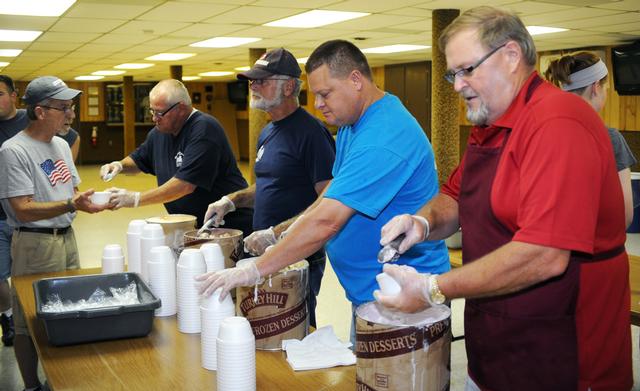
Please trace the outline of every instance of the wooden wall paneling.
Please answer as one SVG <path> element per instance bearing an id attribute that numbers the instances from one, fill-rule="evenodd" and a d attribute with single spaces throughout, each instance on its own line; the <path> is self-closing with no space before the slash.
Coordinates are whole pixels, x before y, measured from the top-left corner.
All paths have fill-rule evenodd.
<path id="1" fill-rule="evenodd" d="M 405 105 L 418 121 L 420 125 L 429 138 L 431 138 L 431 66 L 431 62 L 419 62 L 415 63 L 406 64 L 405 71 Z"/>

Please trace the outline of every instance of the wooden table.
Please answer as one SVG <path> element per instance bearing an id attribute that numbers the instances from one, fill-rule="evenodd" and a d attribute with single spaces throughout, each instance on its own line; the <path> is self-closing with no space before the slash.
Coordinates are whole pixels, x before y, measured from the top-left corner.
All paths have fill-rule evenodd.
<path id="1" fill-rule="evenodd" d="M 632 325 L 640 326 L 640 257 L 638 256 L 629 254 L 630 273 L 629 273 L 631 293 L 631 311 L 630 316 Z M 458 249 L 450 249 L 449 252 L 451 265 L 453 268 L 462 266 L 462 251 Z"/>
<path id="2" fill-rule="evenodd" d="M 185 334 L 178 332 L 176 317 L 155 318 L 151 333 L 146 337 L 91 343 L 62 347 L 56 347 L 49 345 L 42 321 L 35 318 L 35 304 L 32 282 L 42 278 L 99 273 L 100 269 L 83 269 L 74 271 L 14 277 L 12 281 L 25 312 L 29 328 L 50 387 L 55 391 L 66 390 L 216 390 L 216 372 L 201 368 L 200 334 Z M 284 352 L 256 351 L 256 378 L 258 390 L 315 390 L 326 389 L 351 391 L 355 389 L 355 366 L 339 367 L 321 370 L 294 372 L 286 361 Z"/>

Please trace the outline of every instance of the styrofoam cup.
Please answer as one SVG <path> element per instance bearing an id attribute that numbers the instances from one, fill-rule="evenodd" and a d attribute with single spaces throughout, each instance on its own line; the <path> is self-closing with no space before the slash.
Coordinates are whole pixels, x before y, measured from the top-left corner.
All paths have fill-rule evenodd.
<path id="1" fill-rule="evenodd" d="M 224 255 L 220 245 L 216 243 L 205 243 L 201 245 L 200 250 L 204 257 L 206 265 L 206 272 L 213 272 L 225 269 L 224 260 Z"/>
<path id="2" fill-rule="evenodd" d="M 182 251 L 179 257 L 178 265 L 189 269 L 193 269 L 202 270 L 206 271 L 206 265 L 203 254 L 197 249 L 189 248 Z"/>
<path id="3" fill-rule="evenodd" d="M 124 256 L 122 248 L 119 244 L 107 244 L 103 249 L 102 253 L 103 257 L 122 257 Z"/>
<path id="4" fill-rule="evenodd" d="M 102 274 L 120 273 L 124 272 L 124 256 L 117 257 L 102 257 Z"/>
<path id="5" fill-rule="evenodd" d="M 221 322 L 218 337 L 221 341 L 230 343 L 237 342 L 242 342 L 250 340 L 255 340 L 250 324 L 246 318 L 238 316 L 234 316 L 225 319 Z"/>
<path id="6" fill-rule="evenodd" d="M 376 279 L 380 287 L 382 294 L 388 296 L 394 296 L 401 292 L 401 287 L 394 278 L 384 272 L 376 275 Z"/>

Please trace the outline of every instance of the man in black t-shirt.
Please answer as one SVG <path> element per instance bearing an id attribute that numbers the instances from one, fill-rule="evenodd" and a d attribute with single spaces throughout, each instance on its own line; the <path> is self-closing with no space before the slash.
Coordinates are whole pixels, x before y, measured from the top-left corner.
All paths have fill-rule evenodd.
<path id="1" fill-rule="evenodd" d="M 135 207 L 163 202 L 169 214 L 189 214 L 197 217 L 198 225 L 202 225 L 204 214 L 209 204 L 224 195 L 247 187 L 247 183 L 240 172 L 222 126 L 215 118 L 193 108 L 189 94 L 185 86 L 178 80 L 169 79 L 159 82 L 150 92 L 150 112 L 156 125 L 149 133 L 144 143 L 124 159 L 103 165 L 99 173 L 104 181 L 109 181 L 120 172 L 129 173 L 143 172 L 157 176 L 158 187 L 144 192 L 137 192 L 114 188 L 110 189 L 113 193 L 110 201 L 117 209 L 121 207 Z M 251 232 L 252 216 L 252 208 L 240 208 L 226 217 L 226 227 L 242 230 L 245 236 Z"/>
<path id="2" fill-rule="evenodd" d="M 269 245 L 275 244 L 278 238 L 300 213 L 315 201 L 331 180 L 333 163 L 335 159 L 335 143 L 332 136 L 323 124 L 300 106 L 298 98 L 302 82 L 299 78 L 301 70 L 294 56 L 285 49 L 281 48 L 266 52 L 249 71 L 238 74 L 238 79 L 249 79 L 251 98 L 250 104 L 252 108 L 268 112 L 272 121 L 262 129 L 257 145 L 257 156 L 255 165 L 256 183 L 248 188 L 227 195 L 209 206 L 206 218 L 214 217 L 214 225 L 220 225 L 223 219 L 227 221 L 230 212 L 240 207 L 251 207 L 255 209 L 253 223 L 254 233 L 244 240 L 245 250 L 255 255 L 261 255 Z M 308 257 L 310 290 L 307 296 L 310 325 L 316 326 L 315 309 L 326 261 L 324 248 Z"/>

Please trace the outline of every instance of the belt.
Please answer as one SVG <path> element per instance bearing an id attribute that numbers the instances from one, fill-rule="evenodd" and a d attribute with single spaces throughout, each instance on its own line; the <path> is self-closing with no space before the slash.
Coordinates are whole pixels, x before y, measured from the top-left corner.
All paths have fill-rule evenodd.
<path id="1" fill-rule="evenodd" d="M 71 227 L 69 225 L 68 227 L 60 228 L 49 228 L 27 227 L 20 227 L 16 228 L 16 231 L 21 232 L 28 232 L 46 234 L 50 234 L 54 235 L 59 234 L 66 234 L 67 232 Z"/>

